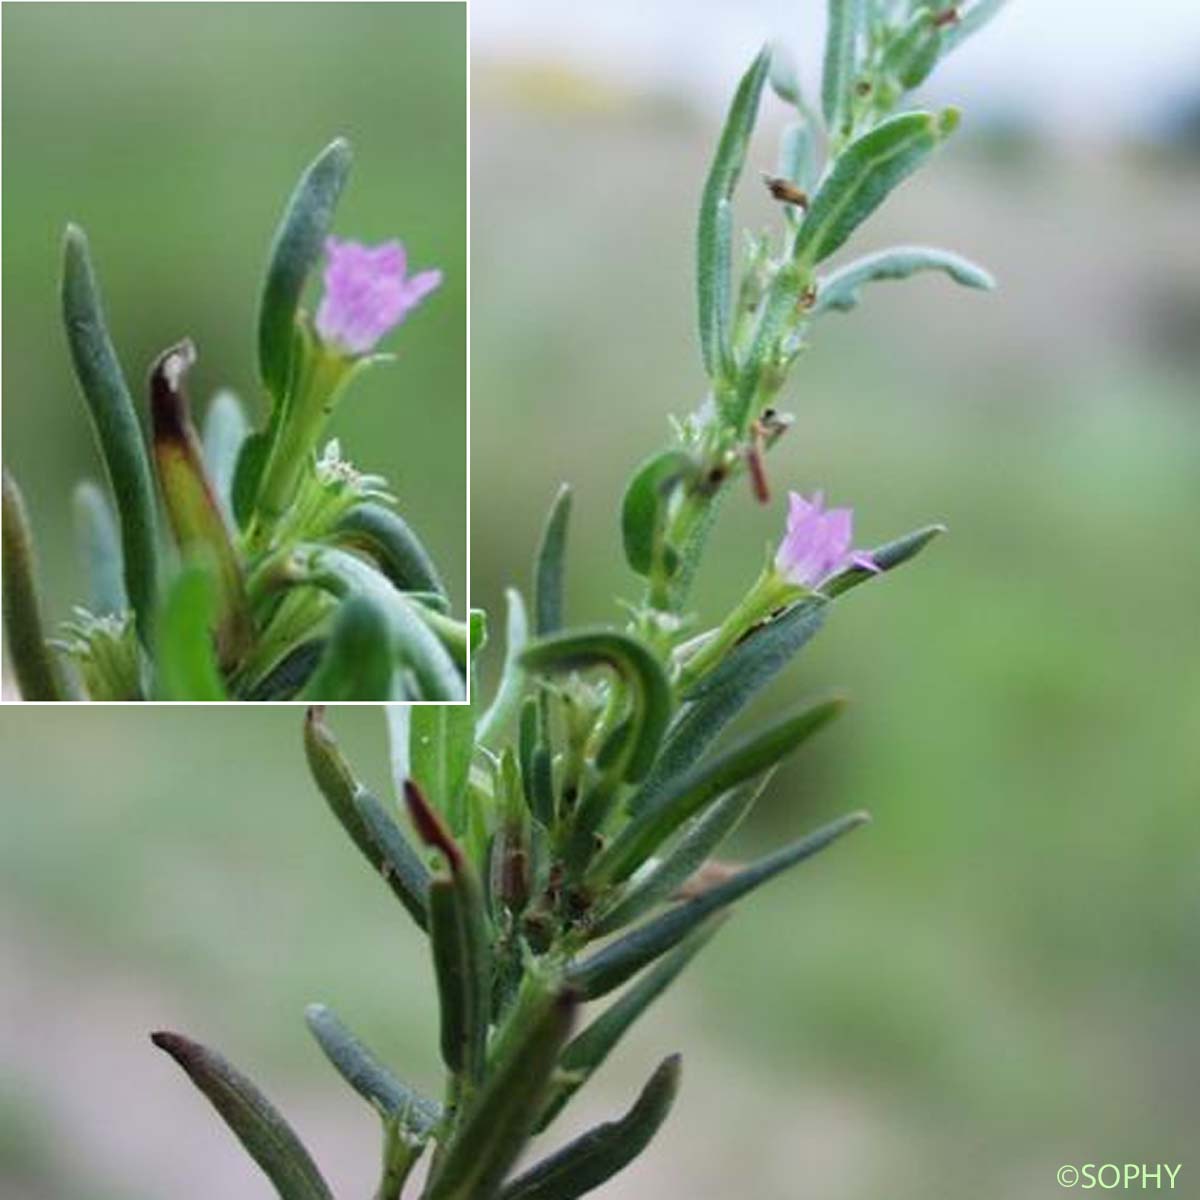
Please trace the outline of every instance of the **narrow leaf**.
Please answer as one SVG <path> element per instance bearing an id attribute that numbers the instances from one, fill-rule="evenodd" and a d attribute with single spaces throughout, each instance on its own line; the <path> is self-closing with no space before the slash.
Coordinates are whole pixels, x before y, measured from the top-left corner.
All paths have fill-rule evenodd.
<path id="1" fill-rule="evenodd" d="M 444 856 L 451 874 L 433 878 L 429 888 L 430 933 L 441 1015 L 441 1048 L 444 1061 L 451 1071 L 478 1085 L 484 1076 L 491 993 L 491 944 L 481 883 L 474 867 L 415 782 L 405 782 L 405 799 L 419 836 Z"/>
<path id="2" fill-rule="evenodd" d="M 251 1156 L 269 1178 L 281 1200 L 333 1200 L 333 1194 L 295 1132 L 257 1086 L 216 1052 L 175 1033 L 157 1032 L 150 1036 L 153 1043 L 173 1058 L 210 1102 Z"/>
<path id="3" fill-rule="evenodd" d="M 424 1138 L 441 1118 L 441 1106 L 417 1093 L 401 1081 L 347 1028 L 333 1011 L 321 1004 L 311 1004 L 306 1009 L 306 1022 L 314 1037 L 330 1062 L 352 1089 L 365 1099 L 384 1117 L 399 1117 L 403 1125 L 414 1134 Z"/>
<path id="4" fill-rule="evenodd" d="M 969 260 L 945 250 L 918 246 L 902 246 L 875 253 L 856 260 L 833 272 L 819 281 L 816 301 L 811 311 L 814 316 L 827 311 L 848 312 L 859 303 L 863 286 L 868 283 L 889 280 L 902 280 L 922 271 L 942 271 L 960 285 L 981 290 L 992 290 L 996 283 L 989 273 Z"/>
<path id="5" fill-rule="evenodd" d="M 80 228 L 69 224 L 65 237 L 61 295 L 62 313 L 74 369 L 82 393 L 89 409 L 115 500 L 120 523 L 125 587 L 143 642 L 149 640 L 157 598 L 158 555 L 155 499 L 149 461 L 131 396 L 107 330 L 86 237 Z"/>
<path id="6" fill-rule="evenodd" d="M 606 910 L 593 926 L 595 936 L 603 936 L 631 923 L 668 898 L 695 874 L 752 809 L 773 776 L 773 770 L 768 770 L 758 779 L 731 789 L 688 825 L 675 845 L 648 869 L 633 876 L 615 904 Z"/>
<path id="7" fill-rule="evenodd" d="M 559 1054 L 570 1033 L 578 1005 L 576 993 L 535 980 L 530 985 L 536 990 L 527 1003 L 518 1004 L 513 1013 L 520 1020 L 507 1032 L 506 1043 L 488 1079 L 465 1112 L 458 1130 L 426 1188 L 425 1200 L 490 1200 L 526 1144 Z"/>
<path id="8" fill-rule="evenodd" d="M 31 701 L 60 701 L 66 699 L 59 667 L 46 640 L 38 586 L 36 556 L 32 533 L 22 495 L 14 480 L 5 469 L 3 473 L 2 552 L 3 615 L 6 646 L 22 698 Z"/>
<path id="9" fill-rule="evenodd" d="M 638 467 L 626 490 L 622 505 L 621 524 L 625 554 L 630 567 L 640 576 L 648 576 L 653 569 L 655 554 L 662 538 L 668 501 L 672 490 L 680 481 L 695 473 L 696 465 L 691 455 L 680 449 L 669 449 L 654 455 Z"/>
<path id="10" fill-rule="evenodd" d="M 510 588 L 505 591 L 507 614 L 505 660 L 500 681 L 492 703 L 479 719 L 476 729 L 476 739 L 479 744 L 492 746 L 505 730 L 520 703 L 526 677 L 520 658 L 528 639 L 528 623 L 523 599 L 516 589 Z"/>
<path id="11" fill-rule="evenodd" d="M 564 624 L 565 563 L 566 542 L 572 498 L 571 488 L 564 483 L 560 488 L 549 512 L 535 561 L 534 584 L 534 630 L 540 636 L 557 632 Z"/>
<path id="12" fill-rule="evenodd" d="M 675 980 L 703 947 L 708 943 L 727 918 L 728 914 L 719 914 L 699 927 L 632 985 L 598 1017 L 570 1042 L 562 1053 L 549 1096 L 538 1121 L 537 1132 L 547 1129 L 567 1103 L 599 1068 L 632 1025 Z"/>
<path id="13" fill-rule="evenodd" d="M 833 254 L 904 179 L 911 175 L 949 134 L 956 122 L 955 110 L 948 110 L 939 116 L 928 112 L 909 112 L 890 117 L 851 143 L 837 158 L 835 164 L 818 189 L 800 227 L 795 244 L 795 257 L 802 272 Z"/>
<path id="14" fill-rule="evenodd" d="M 176 701 L 221 701 L 229 699 L 218 663 L 212 632 L 215 621 L 215 588 L 210 574 L 203 566 L 197 564 L 185 567 L 173 582 L 167 596 L 156 632 L 157 653 L 155 657 L 158 698 Z"/>
<path id="15" fill-rule="evenodd" d="M 73 494 L 74 525 L 80 561 L 87 583 L 88 609 L 98 616 L 118 614 L 129 609 L 123 581 L 121 549 L 117 524 L 107 498 L 98 486 L 88 481 L 78 484 Z"/>
<path id="16" fill-rule="evenodd" d="M 660 662 L 646 644 L 631 635 L 605 629 L 597 629 L 562 634 L 532 642 L 522 654 L 521 662 L 529 670 L 541 673 L 557 673 L 607 665 L 621 675 L 631 694 L 632 718 L 623 778 L 636 782 L 650 769 L 670 718 L 672 705 L 670 685 Z"/>
<path id="17" fill-rule="evenodd" d="M 300 698 L 310 702 L 326 703 L 395 700 L 395 662 L 391 620 L 374 595 L 357 593 L 347 596 L 339 605 L 321 658 L 305 686 Z"/>
<path id="18" fill-rule="evenodd" d="M 346 139 L 338 138 L 325 148 L 304 172 L 286 207 L 271 248 L 260 305 L 258 328 L 259 367 L 261 379 L 277 405 L 282 403 L 288 389 L 296 318 L 305 284 L 321 253 L 325 239 L 331 227 L 335 208 L 351 166 L 351 149 Z"/>
<path id="19" fill-rule="evenodd" d="M 681 1066 L 681 1057 L 673 1054 L 662 1062 L 646 1084 L 633 1107 L 621 1119 L 597 1126 L 537 1164 L 502 1190 L 500 1200 L 572 1200 L 595 1189 L 617 1174 L 644 1151 L 668 1115 L 678 1091 Z"/>
<path id="20" fill-rule="evenodd" d="M 689 819 L 723 794 L 774 766 L 837 716 L 844 709 L 844 700 L 836 698 L 806 706 L 763 730 L 750 735 L 716 757 L 700 761 L 659 792 L 650 802 L 639 805 L 634 816 L 595 862 L 589 875 L 594 882 L 623 881 Z"/>
<path id="21" fill-rule="evenodd" d="M 432 593 L 445 599 L 447 594 L 432 557 L 408 524 L 397 514 L 377 503 L 366 502 L 354 506 L 339 521 L 331 539 L 337 544 L 356 549 L 369 555 L 397 588 L 403 591 Z"/>
<path id="22" fill-rule="evenodd" d="M 466 705 L 428 705 L 415 708 L 410 718 L 409 774 L 420 786 L 433 805 L 445 816 L 454 836 L 462 836 L 466 826 L 465 790 L 474 746 L 474 724 L 472 709 Z"/>
<path id="23" fill-rule="evenodd" d="M 717 667 L 698 682 L 665 739 L 653 768 L 629 807 L 634 814 L 650 804 L 676 777 L 696 763 L 744 706 L 777 675 L 822 626 L 828 602 L 819 596 L 795 604 L 786 612 L 750 633 Z"/>
<path id="24" fill-rule="evenodd" d="M 756 120 L 763 88 L 770 66 L 770 51 L 765 47 L 756 57 L 740 81 L 730 108 L 703 191 L 697 234 L 697 286 L 699 329 L 704 365 L 710 377 L 715 376 L 722 359 L 722 346 L 727 344 L 729 316 L 727 305 L 732 286 L 729 279 L 728 228 L 723 233 L 722 224 L 729 225 L 729 213 L 722 214 L 722 204 L 728 207 L 741 174 Z"/>
<path id="25" fill-rule="evenodd" d="M 947 530 L 944 525 L 931 525 L 920 529 L 870 551 L 871 558 L 879 569 L 879 573 L 854 566 L 848 568 L 824 584 L 823 591 L 830 599 L 837 596 L 906 562 L 918 554 L 935 538 Z"/>
<path id="26" fill-rule="evenodd" d="M 725 908 L 782 872 L 817 853 L 840 837 L 868 820 L 866 813 L 855 813 L 830 823 L 814 833 L 755 862 L 722 883 L 640 926 L 572 967 L 568 975 L 570 982 L 580 989 L 586 999 L 594 999 L 619 986 L 645 966 L 676 945 L 710 915 Z"/>
<path id="27" fill-rule="evenodd" d="M 428 871 L 414 850 L 411 859 L 397 843 L 396 838 L 407 846 L 407 840 L 397 827 L 394 832 L 381 820 L 386 811 L 369 794 L 355 776 L 324 720 L 324 707 L 315 705 L 307 710 L 304 728 L 304 748 L 310 771 L 323 797 L 338 821 L 362 854 L 385 881 L 422 929 L 427 927 Z"/>
<path id="28" fill-rule="evenodd" d="M 366 789 L 360 787 L 353 795 L 354 807 L 377 851 L 378 869 L 420 928 L 428 928 L 430 873 L 422 858 L 383 804 Z"/>
<path id="29" fill-rule="evenodd" d="M 830 134 L 838 138 L 846 132 L 858 67 L 859 49 L 866 18 L 866 0 L 828 0 L 828 18 L 822 76 L 822 109 Z"/>
<path id="30" fill-rule="evenodd" d="M 341 597 L 354 593 L 368 595 L 388 618 L 394 654 L 412 673 L 422 693 L 416 699 L 453 701 L 465 699 L 465 684 L 452 656 L 427 623 L 432 615 L 394 588 L 380 572 L 351 553 L 328 546 L 307 545 L 297 549 L 296 571 L 301 578 Z"/>

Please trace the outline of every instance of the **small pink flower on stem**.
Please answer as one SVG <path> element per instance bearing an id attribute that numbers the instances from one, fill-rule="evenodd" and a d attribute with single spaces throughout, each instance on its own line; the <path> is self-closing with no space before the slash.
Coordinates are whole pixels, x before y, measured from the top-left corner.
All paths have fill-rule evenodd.
<path id="1" fill-rule="evenodd" d="M 849 507 L 825 510 L 823 493 L 818 491 L 810 501 L 795 492 L 789 493 L 789 509 L 786 533 L 777 550 L 774 561 L 776 571 L 791 584 L 806 588 L 815 588 L 828 577 L 849 566 L 855 566 L 877 573 L 881 570 L 868 553 L 852 549 L 853 513 Z"/>
<path id="2" fill-rule="evenodd" d="M 434 269 L 407 276 L 407 257 L 403 244 L 396 240 L 373 247 L 330 237 L 325 241 L 328 260 L 324 275 L 325 290 L 316 315 L 316 328 L 322 340 L 353 356 L 366 354 L 392 329 L 402 323 L 410 312 L 442 283 L 442 271 Z"/>

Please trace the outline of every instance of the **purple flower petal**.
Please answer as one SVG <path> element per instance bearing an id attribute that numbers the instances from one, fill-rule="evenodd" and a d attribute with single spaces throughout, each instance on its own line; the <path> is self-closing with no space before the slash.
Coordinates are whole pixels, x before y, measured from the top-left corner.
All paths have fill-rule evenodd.
<path id="1" fill-rule="evenodd" d="M 408 278 L 406 248 L 396 239 L 373 247 L 329 237 L 326 242 L 327 263 L 324 275 L 325 290 L 317 311 L 315 325 L 322 340 L 351 355 L 358 356 L 370 352 L 384 335 L 403 322 L 409 313 L 440 285 L 443 276 L 439 270 L 427 270 Z"/>
<path id="2" fill-rule="evenodd" d="M 775 569 L 791 583 L 801 587 L 814 588 L 831 575 L 851 564 L 876 572 L 880 569 L 866 553 L 852 549 L 853 525 L 853 511 L 848 508 L 825 510 L 823 492 L 816 492 L 810 501 L 794 492 L 789 494 L 789 508 L 786 531 L 775 555 Z"/>

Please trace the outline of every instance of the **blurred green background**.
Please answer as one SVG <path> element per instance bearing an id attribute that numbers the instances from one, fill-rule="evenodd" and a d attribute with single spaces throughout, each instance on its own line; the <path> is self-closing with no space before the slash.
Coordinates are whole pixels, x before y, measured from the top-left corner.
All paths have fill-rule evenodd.
<path id="1" fill-rule="evenodd" d="M 823 322 L 786 398 L 799 421 L 769 461 L 778 499 L 768 510 L 731 495 L 695 603 L 709 620 L 748 583 L 782 522 L 784 489 L 821 487 L 856 507 L 864 545 L 941 517 L 952 531 L 914 565 L 852 595 L 760 709 L 839 685 L 855 699 L 849 713 L 782 772 L 734 852 L 748 855 L 849 808 L 870 808 L 875 824 L 754 897 L 582 1094 L 563 1129 L 612 1115 L 666 1051 L 685 1051 L 685 1084 L 677 1110 L 649 1154 L 603 1193 L 617 1200 L 681 1197 L 1051 1200 L 1060 1162 L 1183 1162 L 1184 1196 L 1200 1101 L 1197 917 L 1200 904 L 1200 666 L 1195 629 L 1200 570 L 1193 529 L 1200 506 L 1200 246 L 1194 227 L 1200 172 L 1195 136 L 1082 138 L 1020 120 L 968 113 L 964 133 L 889 203 L 855 250 L 902 241 L 941 241 L 994 267 L 1002 289 L 985 297 L 931 278 L 875 288 L 857 312 Z M 376 1120 L 330 1073 L 302 1027 L 303 1004 L 325 999 L 419 1085 L 437 1085 L 434 1000 L 423 944 L 335 827 L 305 776 L 298 711 L 6 710 L 0 716 L 7 814 L 0 850 L 0 1190 L 21 1200 L 251 1200 L 269 1190 L 145 1032 L 166 1024 L 223 1045 L 293 1116 L 342 1195 L 366 1195 L 373 1184 Z M 684 94 L 572 70 L 533 47 L 527 55 L 478 55 L 473 72 L 473 592 L 498 617 L 502 587 L 525 584 L 541 517 L 560 479 L 577 485 L 569 596 L 573 618 L 612 620 L 615 598 L 637 594 L 620 554 L 614 511 L 628 472 L 702 392 L 692 329 L 691 248 L 696 198 L 716 131 L 713 112 Z M 389 790 L 381 714 L 365 709 L 332 714 L 349 753 L 374 789 Z M 782 112 L 770 102 L 738 212 L 753 226 L 771 218 L 754 173 L 770 166 Z M 741 58 L 733 45 L 720 88 L 731 88 Z"/>
<path id="2" fill-rule="evenodd" d="M 198 417 L 217 388 L 229 385 L 242 397 L 256 425 L 266 417 L 255 369 L 255 324 L 260 280 L 274 228 L 301 170 L 339 133 L 352 139 L 357 161 L 334 222 L 337 235 L 374 242 L 400 236 L 413 270 L 440 265 L 446 283 L 385 345 L 400 361 L 357 382 L 330 425 L 346 456 L 362 470 L 387 475 L 405 515 L 426 540 L 460 606 L 466 599 L 466 24 L 463 4 L 65 4 L 15 5 L 4 10 L 3 457 L 25 492 L 39 542 L 50 615 L 63 618 L 83 592 L 71 545 L 69 494 L 76 479 L 102 471 L 83 403 L 74 383 L 57 309 L 60 236 L 68 219 L 83 225 L 89 236 L 114 342 L 137 400 L 151 358 L 185 334 L 196 342 L 200 359 L 190 379 Z"/>

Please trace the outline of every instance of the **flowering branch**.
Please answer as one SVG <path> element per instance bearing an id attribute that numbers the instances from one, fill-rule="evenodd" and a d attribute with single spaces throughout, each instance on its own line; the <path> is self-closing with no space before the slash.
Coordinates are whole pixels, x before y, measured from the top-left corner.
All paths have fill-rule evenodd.
<path id="1" fill-rule="evenodd" d="M 562 1114 L 632 1026 L 707 944 L 738 902 L 865 823 L 866 813 L 846 815 L 745 866 L 732 866 L 714 856 L 753 808 L 779 765 L 844 710 L 840 697 L 807 701 L 758 723 L 740 742 L 717 744 L 729 725 L 819 631 L 846 592 L 911 560 L 941 531 L 935 524 L 865 552 L 853 547 L 851 511 L 793 493 L 780 546 L 740 603 L 708 632 L 693 637 L 685 602 L 720 495 L 743 472 L 766 497 L 764 454 L 789 424 L 773 407 L 818 315 L 852 307 L 861 285 L 920 267 L 913 253 L 829 271 L 823 264 L 952 128 L 953 118 L 918 112 L 888 115 L 905 88 L 953 44 L 958 15 L 917 0 L 872 3 L 832 0 L 821 127 L 776 57 L 763 51 L 739 85 L 703 196 L 698 243 L 700 342 L 712 389 L 696 414 L 679 424 L 676 443 L 639 466 L 625 495 L 620 521 L 627 560 L 645 590 L 625 626 L 572 627 L 564 602 L 571 496 L 566 488 L 554 500 L 535 558 L 530 615 L 518 590 L 508 591 L 508 644 L 500 683 L 488 709 L 391 707 L 388 716 L 397 805 L 375 799 L 342 756 L 321 709 L 309 710 L 304 743 L 313 778 L 335 817 L 427 942 L 438 994 L 445 1083 L 440 1099 L 422 1096 L 388 1068 L 325 1007 L 309 1009 L 309 1024 L 332 1065 L 382 1119 L 384 1152 L 377 1200 L 397 1200 L 406 1189 L 423 1200 L 571 1200 L 601 1186 L 646 1149 L 677 1097 L 682 1063 L 676 1054 L 661 1061 L 626 1114 L 590 1130 L 522 1170 L 516 1161 Z M 159 1036 L 257 1158 L 284 1200 L 317 1200 L 331 1191 L 275 1110 L 228 1063 Z M 734 287 L 730 206 L 768 76 L 800 118 L 785 136 L 785 157 L 798 166 L 772 189 L 785 205 L 780 244 L 753 243 Z M 275 1130 L 271 1162 L 254 1139 L 262 1126 Z M 976 287 L 986 276 L 957 264 L 950 276 Z M 983 0 L 962 14 L 962 25 L 999 5 Z M 588 1004 L 622 990 L 598 1016 L 584 1017 Z M 824 168 L 803 167 L 825 146 Z"/>

